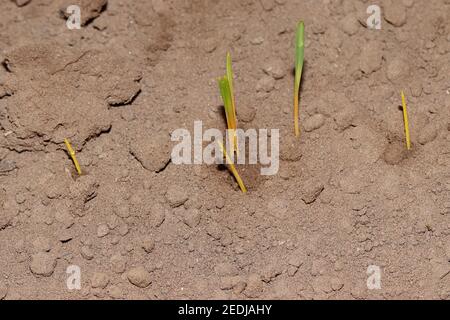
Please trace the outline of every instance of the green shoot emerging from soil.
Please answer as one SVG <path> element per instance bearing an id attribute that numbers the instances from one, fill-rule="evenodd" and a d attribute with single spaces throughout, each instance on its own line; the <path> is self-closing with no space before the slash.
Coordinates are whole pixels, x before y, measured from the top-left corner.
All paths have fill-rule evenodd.
<path id="1" fill-rule="evenodd" d="M 223 102 L 226 116 L 227 126 L 229 133 L 229 141 L 231 148 L 231 152 L 238 152 L 236 129 L 237 129 L 237 122 L 235 102 L 233 80 L 233 74 L 232 67 L 231 56 L 228 52 L 226 62 L 226 75 L 218 80 L 219 87 Z M 246 194 L 247 190 L 227 152 L 223 145 L 219 143 L 229 168 L 238 183 L 241 190 Z"/>
<path id="2" fill-rule="evenodd" d="M 299 125 L 299 97 L 301 80 L 303 67 L 304 57 L 304 25 L 303 21 L 300 21 L 297 27 L 296 36 L 296 55 L 295 74 L 295 78 L 294 101 L 294 125 L 295 135 L 299 136 L 300 132 Z"/>
<path id="3" fill-rule="evenodd" d="M 226 76 L 219 79 L 219 86 L 224 105 L 227 123 L 227 126 L 230 131 L 230 145 L 232 146 L 231 150 L 237 151 L 237 138 L 235 132 L 237 128 L 237 122 L 235 102 L 233 80 L 233 74 L 231 62 L 231 56 L 228 52 L 227 56 L 226 67 Z"/>

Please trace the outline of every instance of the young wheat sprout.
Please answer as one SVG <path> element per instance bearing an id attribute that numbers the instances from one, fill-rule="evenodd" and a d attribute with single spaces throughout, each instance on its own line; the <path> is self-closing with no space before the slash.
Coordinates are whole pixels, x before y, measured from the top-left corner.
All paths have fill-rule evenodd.
<path id="1" fill-rule="evenodd" d="M 81 168 L 75 154 L 75 152 L 70 143 L 68 140 L 69 139 L 64 139 L 64 142 L 75 166 L 77 172 L 80 176 L 82 173 Z"/>
<path id="2" fill-rule="evenodd" d="M 403 111 L 403 115 L 405 132 L 406 144 L 407 150 L 410 150 L 411 148 L 411 143 L 410 136 L 409 125 L 407 109 L 406 101 L 405 96 L 403 91 L 401 91 L 402 107 Z"/>
<path id="3" fill-rule="evenodd" d="M 297 137 L 300 135 L 299 120 L 299 101 L 300 87 L 303 67 L 304 57 L 304 25 L 303 21 L 300 21 L 297 27 L 296 36 L 296 53 L 295 76 L 294 101 L 294 130 Z"/>

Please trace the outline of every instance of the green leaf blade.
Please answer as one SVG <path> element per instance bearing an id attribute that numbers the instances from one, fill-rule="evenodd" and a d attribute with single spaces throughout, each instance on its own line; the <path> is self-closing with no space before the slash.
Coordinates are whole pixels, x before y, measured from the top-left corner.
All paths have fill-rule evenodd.
<path id="1" fill-rule="evenodd" d="M 230 85 L 229 81 L 226 75 L 224 77 L 219 79 L 218 82 L 220 91 L 224 105 L 227 122 L 228 127 L 231 128 L 231 124 L 233 119 L 233 114 L 232 99 Z"/>
<path id="2" fill-rule="evenodd" d="M 230 89 L 231 100 L 232 106 L 233 117 L 235 125 L 237 125 L 236 123 L 237 121 L 235 99 L 234 93 L 233 76 L 232 63 L 231 54 L 227 52 L 226 67 L 226 76 L 228 80 Z"/>
<path id="3" fill-rule="evenodd" d="M 226 70 L 227 74 L 226 78 L 227 77 L 229 84 L 231 95 L 233 97 L 233 77 L 232 64 L 231 57 L 230 53 L 227 53 Z"/>
<path id="4" fill-rule="evenodd" d="M 296 36 L 296 51 L 295 78 L 295 82 L 296 90 L 299 90 L 300 83 L 304 60 L 304 22 L 300 21 L 297 27 Z"/>

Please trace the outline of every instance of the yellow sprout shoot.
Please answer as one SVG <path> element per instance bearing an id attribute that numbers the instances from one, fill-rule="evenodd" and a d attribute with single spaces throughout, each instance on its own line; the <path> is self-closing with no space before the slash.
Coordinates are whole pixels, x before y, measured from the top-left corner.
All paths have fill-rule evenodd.
<path id="1" fill-rule="evenodd" d="M 411 143 L 410 136 L 409 125 L 407 109 L 406 101 L 403 90 L 402 92 L 401 90 L 402 107 L 403 111 L 403 115 L 405 132 L 406 142 L 407 150 L 410 150 L 411 148 Z"/>
<path id="2" fill-rule="evenodd" d="M 75 152 L 70 143 L 68 140 L 69 139 L 64 139 L 64 142 L 75 166 L 77 172 L 80 176 L 82 174 L 80 166 L 75 154 Z"/>
<path id="3" fill-rule="evenodd" d="M 227 152 L 223 145 L 219 140 L 218 143 L 225 158 L 229 168 L 231 172 L 234 176 L 242 192 L 246 194 L 247 190 L 243 182 L 236 169 Z"/>

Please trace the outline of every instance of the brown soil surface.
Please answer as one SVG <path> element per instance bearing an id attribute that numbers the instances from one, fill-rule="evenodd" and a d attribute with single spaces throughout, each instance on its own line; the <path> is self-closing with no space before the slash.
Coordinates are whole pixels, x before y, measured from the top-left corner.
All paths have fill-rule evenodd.
<path id="1" fill-rule="evenodd" d="M 372 1 L 382 7 L 382 30 L 366 29 L 368 1 L 346 0 L 132 0 L 2 0 L 0 4 L 0 209 L 0 299 L 167 299 L 171 298 L 350 299 L 450 299 L 450 0 Z M 224 74 L 226 51 L 232 52 L 239 124 L 244 128 L 280 128 L 280 172 L 263 178 L 253 167 L 241 168 L 250 192 L 242 195 L 229 172 L 212 165 L 176 165 L 171 162 L 171 132 L 179 127 L 193 130 L 194 120 L 202 120 L 204 128 L 225 128 L 216 78 Z M 300 19 L 306 21 L 305 57 L 300 110 L 301 138 L 294 139 L 292 112 L 295 26 Z M 407 96 L 413 149 L 405 151 L 400 91 Z M 68 30 L 63 12 L 69 4 L 81 5 L 82 30 Z M 81 268 L 81 290 L 68 290 L 66 268 L 72 264 Z M 381 290 L 369 290 L 366 284 L 370 264 L 381 267 Z M 68 137 L 76 150 L 84 175 L 77 177 L 63 141 Z"/>

